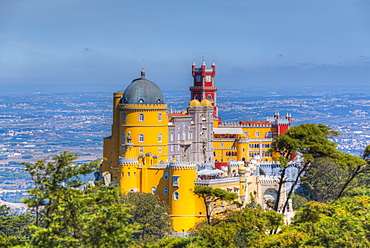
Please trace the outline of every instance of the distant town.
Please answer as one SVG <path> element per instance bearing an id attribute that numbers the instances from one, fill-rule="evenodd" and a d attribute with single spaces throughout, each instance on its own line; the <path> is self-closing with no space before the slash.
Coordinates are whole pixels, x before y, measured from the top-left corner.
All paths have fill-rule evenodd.
<path id="1" fill-rule="evenodd" d="M 27 190 L 33 186 L 28 175 L 23 169 L 22 162 L 33 163 L 42 159 L 50 159 L 54 155 L 66 150 L 79 154 L 78 162 L 82 163 L 102 158 L 103 138 L 109 135 L 110 131 L 112 108 L 112 92 L 96 93 L 44 94 L 39 93 L 25 94 L 2 95 L 0 99 L 0 187 L 2 191 L 0 198 L 7 201 L 14 202 L 23 197 L 19 190 Z M 343 135 L 332 138 L 338 145 L 339 150 L 360 156 L 364 147 L 370 144 L 370 95 L 360 89 L 333 92 L 321 89 L 312 90 L 308 89 L 270 89 L 266 91 L 258 88 L 246 88 L 231 90 L 218 90 L 219 114 L 223 121 L 250 120 L 264 120 L 278 112 L 282 115 L 291 114 L 293 118 L 293 125 L 298 125 L 302 123 L 319 123 L 326 124 Z M 164 91 L 165 97 L 169 112 L 177 112 L 185 109 L 190 99 L 188 89 L 176 91 Z"/>

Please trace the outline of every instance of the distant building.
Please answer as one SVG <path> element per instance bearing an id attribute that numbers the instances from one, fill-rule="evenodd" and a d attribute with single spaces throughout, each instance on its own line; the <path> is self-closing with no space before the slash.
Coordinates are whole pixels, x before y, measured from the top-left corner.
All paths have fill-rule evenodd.
<path id="1" fill-rule="evenodd" d="M 278 166 L 267 152 L 274 136 L 282 133 L 287 130 L 292 122 L 291 116 L 282 117 L 277 113 L 266 121 L 242 121 L 235 123 L 222 122 L 218 114 L 216 93 L 217 89 L 214 85 L 214 77 L 216 73 L 216 67 L 213 62 L 212 68 L 207 68 L 204 61 L 199 69 L 193 62 L 192 69 L 192 75 L 194 79 L 194 85 L 190 87 L 191 99 L 186 110 L 181 113 L 169 113 L 161 90 L 156 84 L 146 79 L 144 70 L 141 71 L 141 77 L 132 81 L 126 89 L 113 94 L 113 116 L 112 135 L 104 139 L 104 155 L 106 159 L 101 166 L 101 173 L 110 173 L 113 181 L 117 183 L 124 192 L 142 192 L 156 194 L 169 205 L 175 231 L 179 232 L 191 230 L 197 222 L 205 220 L 206 215 L 204 204 L 192 191 L 197 185 L 219 188 L 238 194 L 238 201 L 244 205 L 250 201 L 250 194 L 255 195 L 258 203 L 267 208 L 267 203 L 277 198 L 277 177 L 273 175 L 279 172 Z M 233 209 L 239 206 L 223 202 L 219 202 L 212 207 L 214 215 L 220 214 L 229 209 Z M 285 200 L 285 188 L 281 197 Z"/>

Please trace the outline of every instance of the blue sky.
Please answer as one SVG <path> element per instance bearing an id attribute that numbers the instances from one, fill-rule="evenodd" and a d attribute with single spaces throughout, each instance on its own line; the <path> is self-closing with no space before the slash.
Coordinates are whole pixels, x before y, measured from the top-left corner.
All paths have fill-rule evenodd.
<path id="1" fill-rule="evenodd" d="M 264 87 L 279 86 L 295 87 L 311 85 L 330 86 L 370 86 L 370 1 L 341 0 L 331 1 L 277 1 L 151 1 L 84 1 L 78 0 L 68 1 L 0 0 L 0 85 L 3 92 L 74 92 L 83 91 L 87 92 L 102 91 L 111 92 L 123 89 L 135 78 L 139 77 L 141 68 L 144 64 L 148 79 L 153 81 L 163 88 L 174 88 L 185 89 L 192 83 L 191 66 L 193 59 L 199 66 L 203 55 L 208 66 L 214 60 L 217 66 L 216 84 L 221 88 L 234 88 L 256 86 Z"/>

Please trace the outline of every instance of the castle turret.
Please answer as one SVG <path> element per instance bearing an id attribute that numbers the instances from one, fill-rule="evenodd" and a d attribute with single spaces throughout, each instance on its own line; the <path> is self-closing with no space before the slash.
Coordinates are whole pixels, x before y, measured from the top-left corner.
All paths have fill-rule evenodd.
<path id="1" fill-rule="evenodd" d="M 204 59 L 200 68 L 196 68 L 195 62 L 193 62 L 192 67 L 193 85 L 190 89 L 191 93 L 191 100 L 195 99 L 201 101 L 206 99 L 210 101 L 214 109 L 213 113 L 213 117 L 217 117 L 218 115 L 216 92 L 218 88 L 214 86 L 214 78 L 216 74 L 216 66 L 214 62 L 212 62 L 212 68 L 207 68 Z"/>

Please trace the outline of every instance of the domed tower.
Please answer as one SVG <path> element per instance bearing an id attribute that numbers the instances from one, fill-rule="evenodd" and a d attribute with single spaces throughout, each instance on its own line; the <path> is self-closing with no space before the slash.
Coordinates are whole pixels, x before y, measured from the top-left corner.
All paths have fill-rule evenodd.
<path id="1" fill-rule="evenodd" d="M 140 78 L 133 80 L 129 86 L 124 90 L 114 94 L 113 115 L 112 136 L 105 139 L 104 146 L 104 156 L 107 160 L 103 162 L 102 170 L 106 170 L 110 168 L 113 179 L 120 184 L 121 188 L 126 191 L 135 188 L 139 188 L 139 177 L 134 171 L 140 164 L 144 167 L 149 167 L 154 163 L 163 163 L 168 161 L 168 117 L 166 113 L 167 108 L 162 92 L 158 86 L 145 78 L 145 71 L 142 69 Z M 149 165 L 144 158 L 148 154 L 152 154 L 155 160 L 149 160 Z"/>

